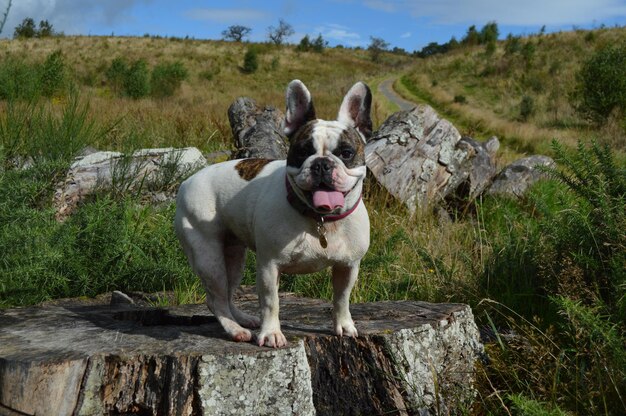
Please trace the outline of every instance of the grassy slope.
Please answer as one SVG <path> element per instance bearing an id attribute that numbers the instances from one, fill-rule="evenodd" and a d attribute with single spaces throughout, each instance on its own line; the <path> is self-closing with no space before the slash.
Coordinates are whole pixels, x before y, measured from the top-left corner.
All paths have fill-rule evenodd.
<path id="1" fill-rule="evenodd" d="M 590 31 L 576 31 L 532 36 L 520 39 L 518 52 L 506 53 L 506 41 L 499 41 L 494 55 L 486 56 L 486 46 L 463 47 L 446 54 L 422 60 L 403 79 L 404 85 L 399 88 L 405 93 L 429 102 L 449 116 L 461 128 L 462 133 L 477 136 L 497 135 L 512 152 L 511 158 L 518 153 L 550 153 L 549 144 L 553 137 L 567 144 L 574 144 L 580 139 L 599 138 L 617 148 L 625 149 L 626 145 L 626 136 L 615 123 L 609 123 L 599 130 L 583 121 L 576 112 L 569 97 L 575 86 L 576 74 L 582 63 L 591 56 L 594 51 L 607 45 L 626 42 L 626 28 L 613 28 Z M 521 120 L 520 105 L 524 96 L 532 98 L 534 112 L 525 120 Z M 455 103 L 455 97 L 464 96 L 467 103 Z"/>
<path id="2" fill-rule="evenodd" d="M 357 79 L 368 81 L 409 62 L 409 58 L 387 55 L 380 64 L 372 63 L 366 51 L 355 51 L 344 49 L 328 49 L 322 54 L 296 52 L 293 47 L 278 48 L 267 45 L 259 45 L 259 70 L 252 74 L 243 74 L 240 69 L 243 63 L 243 57 L 249 45 L 225 42 L 151 38 L 66 37 L 62 38 L 24 40 L 0 40 L 0 54 L 22 57 L 27 60 L 42 62 L 48 54 L 60 48 L 72 72 L 82 96 L 89 99 L 94 116 L 100 124 L 116 124 L 116 130 L 102 139 L 102 143 L 94 143 L 97 147 L 114 148 L 149 146 L 195 146 L 208 151 L 231 146 L 231 141 L 226 109 L 236 97 L 244 95 L 252 97 L 261 104 L 284 109 L 284 93 L 287 83 L 294 78 L 302 79 L 312 92 L 319 117 L 330 118 L 335 116 L 342 96 Z M 160 62 L 181 61 L 189 71 L 189 77 L 175 97 L 163 100 L 146 99 L 134 100 L 115 96 L 107 86 L 104 73 L 115 57 L 124 57 L 130 60 L 145 59 L 150 67 Z M 380 123 L 390 112 L 376 103 L 373 114 L 375 123 Z"/>

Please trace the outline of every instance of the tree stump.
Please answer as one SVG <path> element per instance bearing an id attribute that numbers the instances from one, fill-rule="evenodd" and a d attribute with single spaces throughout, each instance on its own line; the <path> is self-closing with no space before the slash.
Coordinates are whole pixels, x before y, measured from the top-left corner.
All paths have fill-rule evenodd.
<path id="1" fill-rule="evenodd" d="M 233 159 L 246 158 L 287 159 L 288 141 L 283 131 L 284 114 L 272 106 L 267 106 L 262 109 L 258 108 L 256 103 L 253 99 L 246 97 L 240 97 L 235 100 L 228 109 L 228 115 L 235 144 L 237 151 L 233 154 Z"/>
<path id="2" fill-rule="evenodd" d="M 482 349 L 470 307 L 459 304 L 432 304 L 421 302 L 383 302 L 352 305 L 352 312 L 360 333 L 358 339 L 340 338 L 331 334 L 331 304 L 322 301 L 281 294 L 281 321 L 290 346 L 282 349 L 261 348 L 250 343 L 238 343 L 228 340 L 217 322 L 204 305 L 188 305 L 165 309 L 121 304 L 78 305 L 74 303 L 0 311 L 0 413 L 26 415 L 108 415 L 117 414 L 162 415 L 216 415 L 229 414 L 270 415 L 444 414 L 460 412 L 470 406 L 475 394 L 472 384 L 474 364 Z M 258 304 L 256 296 L 246 295 L 237 300 L 242 309 L 256 313 Z"/>

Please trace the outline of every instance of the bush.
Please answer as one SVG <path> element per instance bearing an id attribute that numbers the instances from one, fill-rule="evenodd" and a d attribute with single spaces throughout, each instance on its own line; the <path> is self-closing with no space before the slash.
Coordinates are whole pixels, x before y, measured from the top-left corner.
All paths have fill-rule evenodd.
<path id="1" fill-rule="evenodd" d="M 533 115 L 535 111 L 535 107 L 533 97 L 525 95 L 522 99 L 520 105 L 520 117 L 522 121 L 527 121 L 529 117 Z"/>
<path id="2" fill-rule="evenodd" d="M 41 91 L 43 96 L 50 97 L 64 91 L 68 81 L 66 65 L 61 51 L 57 50 L 48 56 L 41 69 Z"/>
<path id="3" fill-rule="evenodd" d="M 626 43 L 619 46 L 610 46 L 600 50 L 584 63 L 577 75 L 577 85 L 573 95 L 577 110 L 585 117 L 598 124 L 606 121 L 614 111 L 626 115 Z"/>
<path id="4" fill-rule="evenodd" d="M 119 92 L 123 91 L 124 81 L 126 77 L 128 70 L 128 65 L 125 59 L 117 56 L 112 62 L 108 69 L 106 71 L 105 75 L 110 86 L 114 90 L 119 93 Z"/>
<path id="5" fill-rule="evenodd" d="M 467 98 L 463 95 L 455 95 L 454 99 L 454 103 L 464 104 L 467 103 Z"/>
<path id="6" fill-rule="evenodd" d="M 134 99 L 138 99 L 149 95 L 150 91 L 150 76 L 146 61 L 141 59 L 134 62 L 128 69 L 125 75 L 123 85 L 124 93 L 128 96 Z"/>
<path id="7" fill-rule="evenodd" d="M 258 68 L 258 55 L 256 49 L 250 48 L 245 52 L 244 58 L 243 71 L 246 73 L 255 73 Z"/>
<path id="8" fill-rule="evenodd" d="M 188 71 L 180 61 L 157 64 L 152 71 L 151 84 L 152 95 L 160 98 L 165 97 L 172 96 L 176 90 L 180 87 L 181 83 L 188 78 Z"/>
<path id="9" fill-rule="evenodd" d="M 38 66 L 10 56 L 0 63 L 0 98 L 6 100 L 12 101 L 17 100 L 25 100 L 32 101 L 40 96 L 40 72 Z"/>

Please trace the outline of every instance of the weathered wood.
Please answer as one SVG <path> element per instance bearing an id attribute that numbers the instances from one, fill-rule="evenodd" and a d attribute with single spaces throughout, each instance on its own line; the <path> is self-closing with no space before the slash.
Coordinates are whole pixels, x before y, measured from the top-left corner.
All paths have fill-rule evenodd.
<path id="1" fill-rule="evenodd" d="M 458 412 L 471 404 L 475 393 L 472 386 L 474 362 L 482 349 L 470 307 L 458 304 L 432 304 L 421 302 L 385 302 L 353 305 L 352 312 L 360 333 L 358 339 L 340 338 L 330 334 L 331 305 L 322 301 L 281 295 L 281 322 L 289 343 L 289 347 L 275 350 L 225 339 L 223 331 L 204 305 L 191 305 L 162 309 L 132 305 L 83 305 L 67 304 L 0 311 L 0 413 L 76 415 L 134 414 L 153 415 L 290 414 L 296 415 L 391 414 L 445 414 Z M 238 301 L 242 309 L 256 313 L 258 302 L 254 296 L 246 295 Z"/>
<path id="2" fill-rule="evenodd" d="M 405 203 L 411 212 L 429 207 L 445 199 L 459 197 L 472 197 L 485 188 L 495 173 L 495 152 L 498 146 L 496 138 L 484 145 L 470 138 L 462 138 L 457 129 L 448 121 L 442 118 L 429 106 L 420 105 L 411 110 L 397 112 L 387 119 L 366 146 L 366 164 L 377 180 L 393 195 Z"/>
<path id="3" fill-rule="evenodd" d="M 283 132 L 284 116 L 280 111 L 270 105 L 260 109 L 255 101 L 247 97 L 240 97 L 233 102 L 227 111 L 235 144 L 237 151 L 233 154 L 233 159 L 247 158 L 285 159 L 287 155 L 288 142 Z"/>

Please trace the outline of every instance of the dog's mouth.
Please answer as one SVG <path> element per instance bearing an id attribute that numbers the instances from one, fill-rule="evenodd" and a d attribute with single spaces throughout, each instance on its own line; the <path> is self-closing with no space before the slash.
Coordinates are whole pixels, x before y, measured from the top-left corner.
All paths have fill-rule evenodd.
<path id="1" fill-rule="evenodd" d="M 322 186 L 309 192 L 310 201 L 315 211 L 329 213 L 345 207 L 345 197 L 347 193 L 341 192 L 326 186 Z"/>

